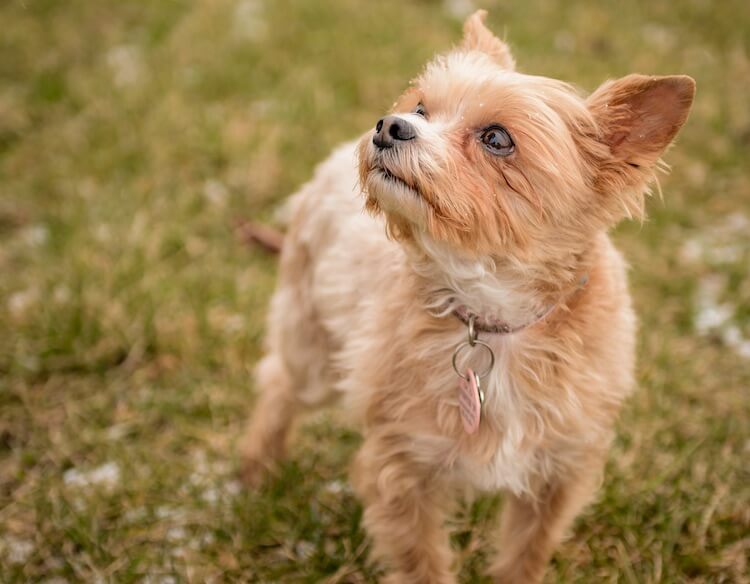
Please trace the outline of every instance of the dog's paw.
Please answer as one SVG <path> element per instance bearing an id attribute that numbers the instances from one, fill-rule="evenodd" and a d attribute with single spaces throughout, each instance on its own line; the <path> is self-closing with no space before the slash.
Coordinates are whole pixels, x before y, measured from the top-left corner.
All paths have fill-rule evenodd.
<path id="1" fill-rule="evenodd" d="M 260 488 L 264 484 L 271 473 L 269 466 L 257 457 L 247 455 L 242 457 L 241 464 L 239 471 L 239 475 L 241 480 L 247 488 L 255 490 Z"/>
<path id="2" fill-rule="evenodd" d="M 451 574 L 425 574 L 420 577 L 415 576 L 413 573 L 394 572 L 390 572 L 378 581 L 382 584 L 456 584 L 455 576 Z"/>
<path id="3" fill-rule="evenodd" d="M 486 575 L 490 577 L 493 584 L 540 584 L 543 579 L 544 571 L 541 567 L 536 570 L 527 571 L 520 569 L 515 569 L 511 567 L 506 569 L 498 569 L 492 570 Z"/>

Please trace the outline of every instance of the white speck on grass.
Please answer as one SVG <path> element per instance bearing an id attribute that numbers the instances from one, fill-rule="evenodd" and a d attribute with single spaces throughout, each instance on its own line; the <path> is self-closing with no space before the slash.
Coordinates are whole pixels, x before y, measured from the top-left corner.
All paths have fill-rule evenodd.
<path id="1" fill-rule="evenodd" d="M 129 230 L 128 237 L 129 243 L 140 244 L 146 233 L 148 225 L 148 220 L 145 212 L 140 211 L 136 213 Z"/>
<path id="2" fill-rule="evenodd" d="M 694 238 L 686 240 L 681 247 L 680 254 L 681 259 L 686 263 L 695 263 L 702 259 L 704 252 L 704 246 L 700 239 Z"/>
<path id="3" fill-rule="evenodd" d="M 106 53 L 106 62 L 111 72 L 114 84 L 121 88 L 134 85 L 138 83 L 142 80 L 144 66 L 141 52 L 138 47 L 131 45 L 123 45 L 112 48 Z"/>
<path id="4" fill-rule="evenodd" d="M 742 212 L 737 211 L 727 216 L 725 223 L 725 228 L 731 232 L 736 233 L 743 233 L 747 234 L 747 232 L 750 228 L 750 218 Z"/>
<path id="5" fill-rule="evenodd" d="M 462 19 L 464 18 L 476 10 L 473 0 L 444 0 L 443 5 L 446 12 L 453 17 L 457 19 Z"/>
<path id="6" fill-rule="evenodd" d="M 732 348 L 742 357 L 746 359 L 750 359 L 750 340 L 745 338 L 737 325 L 731 325 L 722 330 L 722 341 L 728 346 Z"/>
<path id="7" fill-rule="evenodd" d="M 569 53 L 574 51 L 576 46 L 575 37 L 568 31 L 560 31 L 555 35 L 554 40 L 554 45 L 557 50 L 563 52 Z"/>
<path id="8" fill-rule="evenodd" d="M 229 480 L 227 476 L 231 473 L 231 468 L 226 461 L 209 461 L 205 451 L 199 450 L 193 454 L 194 470 L 188 480 L 191 485 L 201 489 L 200 498 L 211 506 L 221 503 L 227 503 L 241 492 L 242 486 L 238 480 Z"/>
<path id="9" fill-rule="evenodd" d="M 229 315 L 226 320 L 224 326 L 225 331 L 230 334 L 240 333 L 245 328 L 246 324 L 245 318 L 242 314 L 236 313 L 235 314 Z"/>
<path id="10" fill-rule="evenodd" d="M 178 521 L 185 521 L 188 517 L 188 512 L 184 508 L 180 508 L 165 506 L 161 506 L 156 509 L 155 513 L 157 518 L 162 519 L 172 519 Z"/>
<path id="11" fill-rule="evenodd" d="M 63 285 L 59 285 L 54 288 L 52 296 L 54 302 L 58 304 L 65 304 L 70 300 L 71 296 L 70 290 L 67 286 Z"/>
<path id="12" fill-rule="evenodd" d="M 684 262 L 693 264 L 704 261 L 711 265 L 718 264 L 730 264 L 742 261 L 745 254 L 750 251 L 750 241 L 746 238 L 750 232 L 750 220 L 747 215 L 740 212 L 735 212 L 727 216 L 719 223 L 704 230 L 698 235 L 686 240 L 680 250 L 680 257 Z"/>
<path id="13" fill-rule="evenodd" d="M 17 318 L 22 318 L 32 306 L 36 304 L 39 297 L 38 289 L 30 288 L 25 290 L 14 293 L 9 298 L 7 304 L 8 309 L 12 317 Z"/>
<path id="14" fill-rule="evenodd" d="M 334 480 L 327 483 L 324 488 L 325 492 L 330 493 L 336 495 L 351 492 L 351 488 L 349 484 L 343 481 L 339 480 Z"/>
<path id="15" fill-rule="evenodd" d="M 671 50 L 675 46 L 677 39 L 674 33 L 666 27 L 653 23 L 648 23 L 642 27 L 642 34 L 645 41 L 654 48 L 658 49 L 664 52 Z"/>
<path id="16" fill-rule="evenodd" d="M 697 297 L 698 304 L 702 307 L 707 306 L 712 306 L 716 305 L 721 294 L 725 290 L 727 283 L 726 277 L 719 274 L 712 274 L 701 279 L 698 284 Z"/>
<path id="17" fill-rule="evenodd" d="M 241 0 L 237 5 L 234 11 L 233 28 L 233 32 L 239 39 L 257 40 L 264 36 L 268 29 L 268 25 L 264 16 L 262 3 L 257 0 Z"/>
<path id="18" fill-rule="evenodd" d="M 260 99 L 253 102 L 250 106 L 251 112 L 257 116 L 264 117 L 273 111 L 275 104 L 274 100 L 268 99 Z"/>
<path id="19" fill-rule="evenodd" d="M 731 264 L 740 261 L 745 250 L 742 245 L 734 244 L 726 244 L 728 245 L 718 246 L 711 250 L 711 259 L 713 264 Z"/>
<path id="20" fill-rule="evenodd" d="M 230 313 L 225 308 L 217 306 L 209 310 L 208 315 L 209 322 L 215 331 L 232 336 L 244 331 L 246 324 L 245 317 L 239 313 Z"/>
<path id="21" fill-rule="evenodd" d="M 166 539 L 171 542 L 184 541 L 187 537 L 187 531 L 182 527 L 176 526 L 168 529 L 166 533 Z"/>
<path id="22" fill-rule="evenodd" d="M 204 489 L 201 494 L 201 499 L 210 505 L 214 506 L 220 503 L 227 503 L 241 492 L 242 488 L 238 480 L 221 482 L 219 485 L 211 485 Z"/>
<path id="23" fill-rule="evenodd" d="M 175 558 L 185 558 L 187 555 L 188 549 L 184 546 L 177 546 L 173 548 L 171 552 L 171 556 Z"/>
<path id="24" fill-rule="evenodd" d="M 35 355 L 25 355 L 18 358 L 18 362 L 26 369 L 33 372 L 38 372 L 40 368 L 40 362 L 39 358 Z"/>
<path id="25" fill-rule="evenodd" d="M 177 582 L 176 577 L 169 575 L 158 575 L 148 574 L 141 580 L 141 584 L 176 584 Z"/>
<path id="26" fill-rule="evenodd" d="M 200 550 L 205 548 L 214 544 L 216 540 L 215 535 L 209 532 L 197 537 L 190 539 L 187 544 L 187 547 L 192 550 Z"/>
<path id="27" fill-rule="evenodd" d="M 308 559 L 314 554 L 315 550 L 315 545 L 312 543 L 304 540 L 296 543 L 294 547 L 294 551 L 296 556 L 301 559 Z"/>
<path id="28" fill-rule="evenodd" d="M 736 346 L 743 342 L 743 337 L 741 332 L 739 328 L 735 325 L 731 325 L 722 330 L 722 341 L 729 346 Z"/>
<path id="29" fill-rule="evenodd" d="M 205 533 L 200 540 L 200 545 L 203 546 L 209 546 L 214 544 L 216 540 L 215 535 L 211 533 Z"/>
<path id="30" fill-rule="evenodd" d="M 9 563 L 18 565 L 26 562 L 34 551 L 35 547 L 33 542 L 15 537 L 7 534 L 0 542 L 0 548 L 7 559 Z"/>
<path id="31" fill-rule="evenodd" d="M 120 480 L 120 469 L 117 463 L 113 462 L 109 462 L 89 471 L 82 471 L 75 468 L 70 469 L 64 473 L 63 478 L 66 485 L 74 487 L 85 488 L 96 486 L 111 488 L 117 485 Z"/>
<path id="32" fill-rule="evenodd" d="M 722 326 L 732 317 L 734 311 L 730 305 L 722 304 L 723 305 L 705 306 L 697 311 L 695 318 L 695 325 L 697 330 L 701 333 L 705 334 Z"/>
<path id="33" fill-rule="evenodd" d="M 114 441 L 118 441 L 126 435 L 128 431 L 129 427 L 127 424 L 116 424 L 109 427 L 106 432 L 106 436 L 108 440 Z"/>
<path id="34" fill-rule="evenodd" d="M 45 244 L 49 238 L 49 231 L 47 227 L 43 225 L 33 225 L 24 230 L 22 236 L 24 241 L 30 246 L 35 247 L 39 247 Z"/>
<path id="35" fill-rule="evenodd" d="M 684 173 L 693 186 L 699 187 L 705 185 L 708 174 L 707 165 L 699 161 L 695 161 L 685 166 Z"/>
<path id="36" fill-rule="evenodd" d="M 228 196 L 228 191 L 224 184 L 218 180 L 214 179 L 210 179 L 205 181 L 203 188 L 203 193 L 206 200 L 212 205 L 218 207 L 224 207 L 226 204 Z"/>
<path id="37" fill-rule="evenodd" d="M 147 515 L 145 507 L 135 507 L 137 508 L 130 509 L 123 514 L 123 518 L 126 523 L 130 524 L 134 524 L 139 523 L 145 519 Z"/>
<path id="38" fill-rule="evenodd" d="M 196 450 L 192 457 L 194 462 L 194 470 L 197 475 L 205 475 L 210 473 L 210 467 L 208 462 L 208 458 L 205 450 Z"/>
<path id="39" fill-rule="evenodd" d="M 718 334 L 724 345 L 732 349 L 741 357 L 745 359 L 750 359 L 750 340 L 745 337 L 740 327 L 734 321 L 737 311 L 736 306 L 728 302 L 720 302 L 722 295 L 726 293 L 728 282 L 726 276 L 716 274 L 700 279 L 695 299 L 694 327 L 701 334 Z"/>
<path id="40" fill-rule="evenodd" d="M 210 505 L 216 505 L 219 501 L 221 497 L 221 493 L 219 489 L 215 487 L 209 487 L 202 492 L 201 496 L 202 500 Z"/>
<path id="41" fill-rule="evenodd" d="M 106 243 L 112 240 L 112 230 L 107 224 L 103 223 L 98 225 L 97 225 L 93 232 L 95 240 L 101 243 Z"/>
<path id="42" fill-rule="evenodd" d="M 204 485 L 210 483 L 212 479 L 215 479 L 217 474 L 218 474 L 214 464 L 210 464 L 206 452 L 203 450 L 197 450 L 193 455 L 194 470 L 189 479 L 192 484 L 198 486 Z"/>
<path id="43" fill-rule="evenodd" d="M 694 317 L 694 324 L 697 331 L 704 334 L 717 330 L 730 320 L 734 314 L 734 307 L 726 303 L 719 303 L 719 297 L 726 287 L 726 278 L 719 275 L 714 275 L 703 278 L 699 282 L 696 298 L 696 311 Z"/>

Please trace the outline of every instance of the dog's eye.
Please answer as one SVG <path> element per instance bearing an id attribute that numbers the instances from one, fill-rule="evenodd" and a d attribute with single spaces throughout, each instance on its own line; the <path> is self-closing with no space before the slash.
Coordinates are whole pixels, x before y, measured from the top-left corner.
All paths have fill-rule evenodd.
<path id="1" fill-rule="evenodd" d="M 416 107 L 413 112 L 414 113 L 423 117 L 426 117 L 427 115 L 426 109 L 422 103 L 420 102 Z"/>
<path id="2" fill-rule="evenodd" d="M 485 129 L 480 136 L 480 139 L 485 148 L 494 155 L 503 156 L 507 156 L 514 152 L 515 146 L 513 141 L 506 129 L 500 126 L 492 126 Z"/>

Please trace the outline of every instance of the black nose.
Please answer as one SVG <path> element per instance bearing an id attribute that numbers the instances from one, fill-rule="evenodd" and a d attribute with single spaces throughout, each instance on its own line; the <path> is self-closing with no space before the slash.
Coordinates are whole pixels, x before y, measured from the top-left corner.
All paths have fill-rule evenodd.
<path id="1" fill-rule="evenodd" d="M 404 119 L 394 115 L 390 115 L 385 117 L 378 121 L 375 128 L 376 132 L 373 138 L 373 142 L 379 149 L 384 149 L 393 147 L 397 141 L 405 141 L 414 139 L 416 136 L 416 130 L 409 122 Z"/>

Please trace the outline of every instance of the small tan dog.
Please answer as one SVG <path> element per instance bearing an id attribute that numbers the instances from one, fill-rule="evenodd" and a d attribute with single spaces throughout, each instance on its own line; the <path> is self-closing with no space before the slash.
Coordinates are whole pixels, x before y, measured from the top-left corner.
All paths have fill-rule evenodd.
<path id="1" fill-rule="evenodd" d="M 432 61 L 382 120 L 356 144 L 340 147 L 291 200 L 291 221 L 283 245 L 279 282 L 268 321 L 267 353 L 256 369 L 259 398 L 243 448 L 245 478 L 254 484 L 283 456 L 289 427 L 298 411 L 340 398 L 364 436 L 351 479 L 365 506 L 364 523 L 373 540 L 373 551 L 387 569 L 387 583 L 454 583 L 456 571 L 444 522 L 457 490 L 506 491 L 496 556 L 487 570 L 497 582 L 538 583 L 556 544 L 598 487 L 618 410 L 633 386 L 635 320 L 626 283 L 625 264 L 605 233 L 623 217 L 642 216 L 645 196 L 661 157 L 688 116 L 696 85 L 690 77 L 633 75 L 605 83 L 586 100 L 564 82 L 517 73 L 508 46 L 485 28 L 481 10 L 466 20 L 462 46 Z M 354 192 L 359 179 L 369 216 Z"/>

